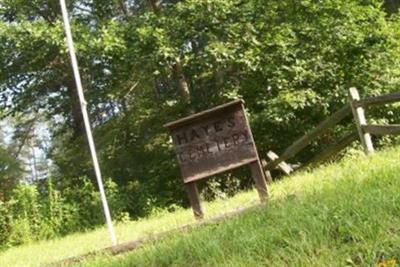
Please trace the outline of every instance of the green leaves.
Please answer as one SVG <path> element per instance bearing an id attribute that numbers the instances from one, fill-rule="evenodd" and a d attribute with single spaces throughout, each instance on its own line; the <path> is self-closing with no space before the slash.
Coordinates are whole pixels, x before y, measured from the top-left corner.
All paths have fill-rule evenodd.
<path id="1" fill-rule="evenodd" d="M 380 1 L 355 1 L 339 0 L 311 1 L 211 0 L 161 1 L 160 10 L 155 12 L 146 1 L 80 1 L 68 1 L 77 53 L 89 108 L 106 174 L 122 185 L 137 184 L 143 197 L 136 196 L 131 202 L 150 203 L 161 206 L 184 200 L 176 161 L 163 124 L 184 116 L 186 105 L 179 94 L 179 81 L 184 78 L 191 98 L 190 110 L 200 111 L 237 97 L 243 97 L 250 114 L 252 126 L 261 155 L 271 149 L 279 153 L 300 135 L 307 131 L 346 102 L 347 88 L 357 86 L 364 95 L 379 94 L 398 90 L 400 83 L 400 20 L 395 16 L 388 18 L 380 8 Z M 63 32 L 57 1 L 15 1 L 3 0 L 0 5 L 0 107 L 14 112 L 40 110 L 46 113 L 48 118 L 62 117 L 62 123 L 54 121 L 52 129 L 55 136 L 52 158 L 63 174 L 79 184 L 79 179 L 72 178 L 91 174 L 91 165 L 82 136 L 81 118 Z M 131 214 L 144 214 L 148 208 L 132 207 Z M 392 108 L 390 120 L 394 121 L 399 108 Z M 178 63 L 180 72 L 174 70 Z M 301 156 L 297 160 L 304 161 L 305 157 Z M 310 149 L 318 149 L 319 143 Z"/>

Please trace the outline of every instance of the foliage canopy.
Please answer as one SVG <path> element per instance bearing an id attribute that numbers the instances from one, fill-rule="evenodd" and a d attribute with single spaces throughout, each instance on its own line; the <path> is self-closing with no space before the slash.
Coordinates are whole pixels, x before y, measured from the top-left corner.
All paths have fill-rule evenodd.
<path id="1" fill-rule="evenodd" d="M 115 181 L 126 199 L 123 209 L 133 216 L 147 215 L 156 207 L 167 207 L 174 204 L 185 204 L 181 181 L 168 133 L 161 126 L 166 122 L 176 119 L 192 111 L 199 111 L 227 101 L 232 98 L 242 97 L 246 102 L 257 144 L 262 155 L 268 150 L 281 151 L 299 136 L 345 103 L 348 87 L 357 86 L 364 96 L 396 91 L 400 82 L 400 22 L 397 15 L 388 16 L 383 10 L 381 1 L 341 0 L 264 1 L 258 0 L 117 1 L 103 0 L 70 0 L 68 5 L 72 19 L 73 29 L 84 85 L 104 173 Z M 66 48 L 59 7 L 54 0 L 27 1 L 1 0 L 0 8 L 0 107 L 11 114 L 39 112 L 45 114 L 51 123 L 53 142 L 50 156 L 59 170 L 53 174 L 58 190 L 65 191 L 85 185 L 84 176 L 92 177 L 91 163 L 87 152 L 80 110 Z M 212 181 L 214 193 L 248 186 L 249 182 L 240 171 L 235 178 L 225 175 L 223 184 L 216 180 Z M 349 127 L 343 126 L 332 131 L 296 160 L 305 161 L 311 152 L 318 149 Z M 398 113 L 395 107 L 376 112 L 384 115 L 389 122 L 394 121 Z"/>

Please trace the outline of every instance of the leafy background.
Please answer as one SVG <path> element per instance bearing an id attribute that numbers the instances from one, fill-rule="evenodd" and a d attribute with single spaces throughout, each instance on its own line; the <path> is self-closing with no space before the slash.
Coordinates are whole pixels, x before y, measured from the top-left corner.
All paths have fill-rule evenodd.
<path id="1" fill-rule="evenodd" d="M 174 1 L 73 0 L 67 1 L 72 20 L 74 37 L 103 173 L 107 180 L 107 190 L 114 217 L 121 220 L 146 216 L 160 210 L 188 205 L 171 142 L 163 124 L 191 113 L 200 111 L 236 98 L 244 98 L 260 155 L 264 156 L 268 149 L 280 153 L 296 139 L 346 103 L 348 87 L 356 86 L 364 97 L 397 91 L 400 81 L 400 23 L 397 13 L 396 1 L 360 0 L 312 0 L 292 1 L 230 0 Z M 83 123 L 68 56 L 58 2 L 51 0 L 1 0 L 0 5 L 0 97 L 1 116 L 13 119 L 17 130 L 11 144 L 3 141 L 0 150 L 0 242 L 3 246 L 20 244 L 30 240 L 48 238 L 94 227 L 103 223 L 98 196 L 84 134 Z M 53 166 L 46 179 L 25 182 L 18 158 L 20 147 L 24 146 L 31 119 L 44 121 L 48 125 L 51 142 L 44 149 Z M 206 181 L 201 185 L 204 198 L 229 195 L 253 185 L 245 168 L 233 173 L 222 175 Z M 340 135 L 354 127 L 349 118 L 344 124 L 332 130 L 298 156 L 293 162 L 304 162 Z M 399 113 L 397 105 L 370 111 L 369 117 L 388 123 L 395 123 Z M 382 139 L 377 144 L 386 144 L 395 140 Z"/>

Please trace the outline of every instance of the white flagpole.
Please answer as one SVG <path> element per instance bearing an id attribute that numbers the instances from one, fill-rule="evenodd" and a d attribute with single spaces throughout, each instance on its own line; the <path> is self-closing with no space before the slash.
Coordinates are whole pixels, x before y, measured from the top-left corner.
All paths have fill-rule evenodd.
<path id="1" fill-rule="evenodd" d="M 87 106 L 84 96 L 81 79 L 75 52 L 71 29 L 68 17 L 68 12 L 66 7 L 65 0 L 60 0 L 61 7 L 69 51 L 77 88 L 79 98 L 86 131 L 88 141 L 97 180 L 104 212 L 107 224 L 110 237 L 113 245 L 117 244 L 116 236 L 113 228 L 112 221 L 106 197 L 102 180 L 101 173 L 97 157 L 96 150 L 92 134 L 89 117 L 86 106 Z"/>

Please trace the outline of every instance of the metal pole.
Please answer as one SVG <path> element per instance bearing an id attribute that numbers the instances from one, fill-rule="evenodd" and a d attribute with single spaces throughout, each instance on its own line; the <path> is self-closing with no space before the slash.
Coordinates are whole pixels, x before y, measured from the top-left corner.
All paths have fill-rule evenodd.
<path id="1" fill-rule="evenodd" d="M 112 221 L 106 197 L 102 180 L 101 173 L 97 157 L 96 150 L 92 134 L 89 117 L 86 106 L 87 106 L 84 96 L 81 79 L 75 52 L 71 29 L 68 17 L 68 12 L 66 7 L 65 0 L 60 0 L 61 7 L 65 30 L 69 51 L 77 88 L 79 98 L 86 131 L 87 138 L 89 145 L 93 163 L 97 181 L 99 187 L 100 195 L 107 224 L 110 237 L 113 245 L 117 244 L 116 236 L 113 228 Z"/>

